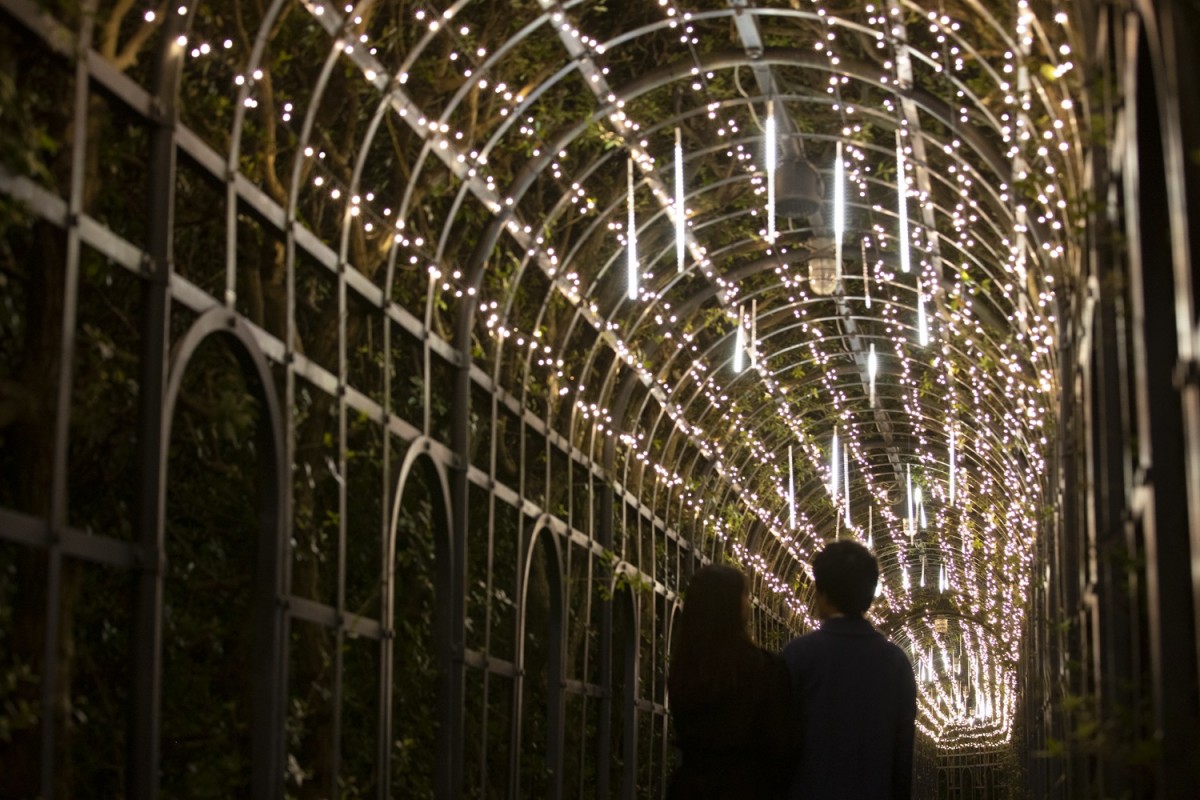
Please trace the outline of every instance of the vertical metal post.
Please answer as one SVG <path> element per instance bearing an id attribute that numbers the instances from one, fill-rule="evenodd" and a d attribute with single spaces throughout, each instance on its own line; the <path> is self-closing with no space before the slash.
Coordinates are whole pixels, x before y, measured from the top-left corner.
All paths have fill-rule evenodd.
<path id="1" fill-rule="evenodd" d="M 145 288 L 139 392 L 139 420 L 138 463 L 140 467 L 137 535 L 144 557 L 137 579 L 133 641 L 134 664 L 133 731 L 130 751 L 131 795 L 139 800 L 153 800 L 157 797 L 160 754 L 161 710 L 163 585 L 165 566 L 164 536 L 166 488 L 163 480 L 167 455 L 163 409 L 168 360 L 169 326 L 169 284 L 173 266 L 173 240 L 176 155 L 177 97 L 184 48 L 175 41 L 190 25 L 190 15 L 169 14 L 163 24 L 155 76 L 148 196 L 148 273 Z"/>
<path id="2" fill-rule="evenodd" d="M 1190 544 L 1188 537 L 1187 481 L 1182 408 L 1174 379 L 1180 359 L 1180 331 L 1191 332 L 1190 286 L 1177 286 L 1176 275 L 1160 266 L 1175 263 L 1171 238 L 1149 228 L 1173 217 L 1167 184 L 1180 178 L 1167 172 L 1153 52 L 1144 22 L 1127 27 L 1125 45 L 1128 56 L 1125 96 L 1132 97 L 1131 125 L 1134 132 L 1125 167 L 1128 250 L 1132 312 L 1133 370 L 1137 415 L 1139 475 L 1143 486 L 1135 488 L 1145 538 L 1147 607 L 1154 738 L 1162 744 L 1157 768 L 1158 798 L 1187 796 L 1200 781 L 1195 735 L 1200 726 L 1200 710 L 1194 678 L 1197 672 Z M 1183 334 L 1183 348 L 1191 349 L 1190 335 Z"/>

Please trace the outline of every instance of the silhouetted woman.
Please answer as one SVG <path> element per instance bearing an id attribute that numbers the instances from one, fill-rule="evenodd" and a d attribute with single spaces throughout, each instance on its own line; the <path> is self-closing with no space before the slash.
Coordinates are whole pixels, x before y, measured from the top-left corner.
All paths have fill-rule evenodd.
<path id="1" fill-rule="evenodd" d="M 739 570 L 726 566 L 709 565 L 697 571 L 686 588 L 668 678 L 669 701 L 681 762 L 671 777 L 667 792 L 667 800 L 742 798 L 783 798 L 790 776 L 792 750 L 790 680 L 782 658 L 753 644 L 746 629 L 750 613 L 749 582 Z"/>

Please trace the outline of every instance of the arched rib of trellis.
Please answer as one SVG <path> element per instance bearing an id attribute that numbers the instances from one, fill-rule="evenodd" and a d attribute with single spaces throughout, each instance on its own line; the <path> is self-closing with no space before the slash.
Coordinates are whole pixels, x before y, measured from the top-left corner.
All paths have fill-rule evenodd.
<path id="1" fill-rule="evenodd" d="M 258 499 L 259 535 L 253 584 L 254 633 L 256 644 L 252 681 L 253 685 L 252 784 L 265 797 L 277 796 L 277 776 L 282 773 L 284 705 L 280 687 L 287 686 L 287 660 L 283 657 L 287 630 L 283 600 L 288 589 L 284 582 L 289 560 L 290 510 L 284 415 L 271 369 L 246 321 L 225 308 L 214 308 L 198 318 L 173 349 L 163 400 L 163 430 L 156 470 L 162 487 L 156 508 L 156 551 L 159 559 L 165 559 L 166 494 L 170 442 L 176 404 L 187 369 L 196 350 L 212 336 L 226 341 L 238 362 L 249 389 L 255 396 L 265 417 L 257 428 L 259 460 Z M 144 676 L 149 685 L 159 686 L 162 675 Z M 161 587 L 162 568 L 153 571 Z M 157 670 L 161 670 L 161 654 L 155 659 Z M 161 597 L 155 614 L 162 614 Z"/>

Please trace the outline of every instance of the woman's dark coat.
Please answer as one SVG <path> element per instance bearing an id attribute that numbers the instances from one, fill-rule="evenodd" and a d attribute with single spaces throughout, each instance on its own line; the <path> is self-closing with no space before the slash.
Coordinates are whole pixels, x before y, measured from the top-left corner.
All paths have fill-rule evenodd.
<path id="1" fill-rule="evenodd" d="M 733 681 L 724 686 L 691 693 L 698 696 L 670 696 L 676 743 L 681 752 L 681 760 L 668 785 L 667 800 L 723 800 L 727 798 L 783 798 L 789 782 L 793 761 L 790 676 L 782 658 L 746 642 L 736 645 L 742 649 L 735 660 L 738 669 Z"/>

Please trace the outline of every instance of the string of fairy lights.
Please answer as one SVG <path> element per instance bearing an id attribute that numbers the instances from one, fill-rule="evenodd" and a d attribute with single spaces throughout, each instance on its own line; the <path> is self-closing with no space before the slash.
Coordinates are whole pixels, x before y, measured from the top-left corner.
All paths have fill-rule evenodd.
<path id="1" fill-rule="evenodd" d="M 617 441 L 627 463 L 645 464 L 680 509 L 718 539 L 807 625 L 815 622 L 784 561 L 743 547 L 744 529 L 729 526 L 716 506 L 730 500 L 766 526 L 779 553 L 804 566 L 829 535 L 854 535 L 877 550 L 885 568 L 875 620 L 906 619 L 896 631 L 908 643 L 921 684 L 921 729 L 945 747 L 975 747 L 1008 739 L 1015 706 L 1015 670 L 1038 521 L 1048 411 L 1054 388 L 1054 273 L 1066 254 L 1077 125 L 1070 88 L 1069 20 L 1063 13 L 1044 25 L 1025 0 L 1018 0 L 1011 24 L 992 17 L 966 27 L 946 13 L 892 0 L 882 6 L 751 9 L 761 23 L 776 19 L 822 27 L 813 47 L 828 60 L 827 109 L 842 121 L 831 134 L 833 157 L 819 168 L 829 178 L 836 295 L 869 311 L 870 341 L 851 354 L 804 266 L 792 233 L 778 226 L 779 119 L 795 98 L 779 96 L 728 102 L 698 65 L 689 83 L 699 114 L 764 206 L 746 206 L 741 213 L 762 219 L 762 245 L 778 257 L 771 284 L 750 288 L 726 279 L 699 232 L 703 219 L 688 200 L 688 144 L 682 128 L 639 121 L 610 82 L 604 55 L 638 45 L 635 37 L 607 43 L 591 37 L 559 3 L 543 2 L 542 27 L 563 41 L 627 152 L 621 201 L 598 202 L 612 193 L 611 168 L 576 177 L 566 149 L 550 160 L 545 176 L 562 188 L 555 210 L 534 223 L 521 221 L 521 198 L 505 196 L 488 156 L 515 138 L 536 157 L 552 146 L 542 137 L 532 88 L 504 75 L 504 56 L 474 40 L 476 28 L 456 20 L 466 0 L 439 11 L 430 4 L 412 13 L 423 32 L 396 70 L 381 63 L 354 5 L 304 4 L 337 48 L 425 140 L 425 146 L 490 212 L 511 214 L 504 231 L 566 301 L 658 403 L 671 431 L 714 462 L 713 476 L 727 491 L 716 493 L 656 459 L 652 438 L 614 418 L 598 386 L 585 386 L 567 359 L 568 347 L 512 320 L 513 296 L 478 296 L 477 313 L 496 346 L 523 350 L 526 371 L 544 370 L 575 413 L 573 426 Z M 341 180 L 317 144 L 304 144 L 305 180 L 368 233 L 389 238 L 391 261 L 425 269 L 431 290 L 456 298 L 477 294 L 435 244 L 413 230 L 410 196 L 387 198 Z M 420 108 L 404 90 L 424 58 L 447 59 L 468 91 L 488 92 L 500 106 L 493 136 L 480 145 L 453 124 L 449 107 L 438 116 Z M 1010 173 L 973 163 L 974 144 L 954 127 L 929 127 L 904 93 L 918 74 L 942 88 L 958 124 L 991 131 Z M 555 226 L 570 216 L 595 218 L 612 237 L 612 269 L 583 270 L 555 249 Z M 728 19 L 729 8 L 686 10 L 672 0 L 658 0 L 663 19 L 637 32 L 677 31 L 681 57 L 700 63 L 698 48 L 712 21 Z M 882 410 L 905 422 L 904 487 L 876 463 L 864 434 Z M 721 313 L 707 328 L 689 330 L 673 311 L 689 275 L 714 284 Z M 878 82 L 877 107 L 847 100 L 862 79 L 842 69 L 867 42 L 883 57 Z M 828 410 L 829 429 L 814 427 L 795 402 L 800 389 L 786 377 L 791 364 L 803 365 Z M 640 251 L 639 234 L 662 219 L 671 226 L 675 269 L 656 276 L 654 264 L 668 259 Z M 177 42 L 194 59 L 240 56 L 232 38 L 194 34 Z M 263 113 L 256 90 L 265 67 L 244 62 L 232 79 L 244 113 Z M 950 598 L 966 617 L 938 631 L 937 616 L 909 618 L 911 608 L 935 595 Z M 797 506 L 798 485 L 816 479 L 824 488 L 830 521 Z M 281 125 L 295 126 L 313 112 L 284 100 L 273 107 Z M 981 31 L 1007 45 L 995 64 L 966 35 Z M 756 435 L 754 420 L 767 413 L 783 425 L 788 441 Z M 602 287 L 622 280 L 624 302 L 606 307 Z M 650 334 L 662 338 L 652 363 L 637 342 Z M 848 357 L 860 365 L 861 382 L 843 376 Z M 990 313 L 1015 331 L 1005 339 L 986 318 Z M 885 147 L 873 131 L 890 124 L 896 135 Z M 162 8 L 145 12 L 145 25 L 160 24 Z M 1036 51 L 1046 67 L 1031 74 L 1027 65 Z M 662 365 L 677 361 L 687 367 L 670 378 Z"/>

